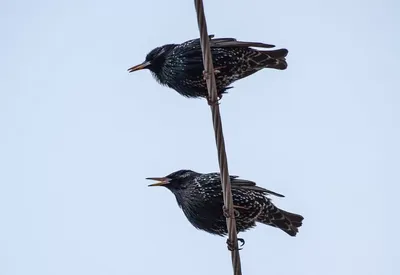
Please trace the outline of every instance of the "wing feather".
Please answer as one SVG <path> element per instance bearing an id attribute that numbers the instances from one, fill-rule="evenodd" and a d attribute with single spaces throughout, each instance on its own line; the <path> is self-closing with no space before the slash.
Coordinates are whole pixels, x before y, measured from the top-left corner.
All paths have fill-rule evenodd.
<path id="1" fill-rule="evenodd" d="M 271 48 L 275 47 L 275 45 L 267 44 L 259 42 L 255 42 L 237 41 L 237 39 L 233 38 L 214 38 L 213 40 L 214 35 L 212 35 L 210 42 L 210 47 L 252 47 L 267 48 Z"/>
<path id="2" fill-rule="evenodd" d="M 280 197 L 284 197 L 284 195 L 280 194 L 264 188 L 257 186 L 255 182 L 238 178 L 238 176 L 231 176 L 231 187 L 234 188 L 241 189 L 245 189 L 257 191 L 261 192 L 266 193 Z"/>

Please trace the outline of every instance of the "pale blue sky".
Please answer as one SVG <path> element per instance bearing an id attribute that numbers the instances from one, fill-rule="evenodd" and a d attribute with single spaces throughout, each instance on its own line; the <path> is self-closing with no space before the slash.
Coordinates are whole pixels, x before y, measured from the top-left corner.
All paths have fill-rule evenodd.
<path id="1" fill-rule="evenodd" d="M 172 195 L 164 188 L 147 188 L 146 176 L 163 176 L 182 167 L 204 172 L 218 171 L 210 111 L 205 101 L 187 99 L 158 84 L 147 70 L 128 75 L 127 68 L 142 61 L 149 50 L 160 45 L 199 37 L 193 1 L 80 1 L 18 1 L 2 0 L 0 6 L 0 275 L 171 274 L 175 275 L 231 274 L 230 257 L 223 239 L 194 229 L 185 218 Z M 261 1 L 205 1 L 209 32 L 219 36 L 264 42 L 289 48 L 287 71 L 264 70 L 236 83 L 221 105 L 230 172 L 287 196 L 282 199 L 273 199 L 279 207 L 305 215 L 304 225 L 295 239 L 271 227 L 262 226 L 240 235 L 247 240 L 242 255 L 243 274 L 366 275 L 385 275 L 400 274 L 395 258 L 399 259 L 399 238 L 400 128 L 399 61 L 400 5 L 398 1 Z"/>

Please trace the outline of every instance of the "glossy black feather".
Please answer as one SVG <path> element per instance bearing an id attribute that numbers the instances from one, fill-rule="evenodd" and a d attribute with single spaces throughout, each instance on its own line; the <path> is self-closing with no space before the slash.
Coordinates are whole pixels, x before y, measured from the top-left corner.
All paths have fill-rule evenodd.
<path id="1" fill-rule="evenodd" d="M 165 186 L 175 195 L 178 204 L 191 224 L 195 227 L 210 233 L 223 236 L 227 234 L 226 220 L 223 211 L 223 198 L 220 177 L 220 173 L 213 173 L 203 174 L 188 170 L 179 170 L 167 176 L 168 182 Z M 256 222 L 258 222 L 279 228 L 294 237 L 297 233 L 299 228 L 302 224 L 303 216 L 284 211 L 276 207 L 266 195 L 271 194 L 283 197 L 282 195 L 257 186 L 254 182 L 246 180 L 240 179 L 236 176 L 231 176 L 231 185 L 232 189 L 233 203 L 238 214 L 236 221 L 238 233 L 244 231 L 256 226 Z"/>
<path id="2" fill-rule="evenodd" d="M 286 56 L 289 52 L 285 49 L 269 50 L 258 50 L 251 47 L 264 48 L 272 48 L 276 46 L 257 42 L 252 42 L 238 41 L 233 38 L 214 38 L 214 35 L 210 35 L 210 44 L 214 67 L 216 70 L 216 81 L 218 93 L 221 95 L 231 88 L 229 85 L 238 80 L 248 76 L 262 69 L 267 68 L 282 70 L 287 69 Z M 160 84 L 165 85 L 175 90 L 182 95 L 186 97 L 208 97 L 206 82 L 203 75 L 204 70 L 201 47 L 199 39 L 193 39 L 180 44 L 168 44 L 154 49 L 147 55 L 146 60 L 152 64 L 145 67 L 150 70 L 155 78 Z M 131 69 L 128 71 L 135 71 Z"/>

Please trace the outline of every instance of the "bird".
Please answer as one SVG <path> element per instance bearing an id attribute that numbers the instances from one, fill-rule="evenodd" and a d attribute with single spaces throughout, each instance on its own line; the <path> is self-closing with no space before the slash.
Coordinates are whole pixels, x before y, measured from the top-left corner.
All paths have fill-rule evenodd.
<path id="1" fill-rule="evenodd" d="M 196 228 L 214 235 L 225 236 L 228 234 L 226 222 L 226 217 L 223 210 L 224 204 L 221 183 L 221 178 L 219 173 L 199 173 L 192 170 L 182 169 L 169 174 L 164 177 L 151 177 L 145 179 L 158 181 L 148 186 L 163 186 L 170 190 L 175 196 L 177 203 L 190 223 Z M 268 195 L 274 195 L 278 197 L 285 197 L 280 194 L 256 185 L 253 181 L 241 179 L 237 176 L 230 175 L 233 205 L 235 212 L 236 227 L 238 232 L 243 232 L 255 227 L 257 222 L 263 224 L 278 228 L 294 238 L 298 232 L 298 228 L 302 226 L 303 216 L 282 210 L 274 205 Z"/>
<path id="2" fill-rule="evenodd" d="M 129 68 L 127 71 L 131 73 L 139 70 L 146 69 L 150 70 L 157 82 L 174 90 L 183 96 L 189 98 L 208 98 L 208 93 L 200 43 L 200 38 L 189 40 L 180 44 L 167 44 L 155 48 L 148 53 L 143 63 Z M 287 67 L 286 57 L 289 51 L 285 48 L 272 50 L 260 50 L 254 49 L 251 47 L 266 48 L 272 48 L 276 46 L 257 42 L 251 42 L 239 41 L 234 38 L 214 38 L 215 35 L 209 35 L 209 43 L 211 50 L 216 80 L 218 99 L 221 99 L 228 89 L 234 88 L 229 85 L 238 80 L 251 75 L 264 68 L 270 68 L 284 71 Z"/>

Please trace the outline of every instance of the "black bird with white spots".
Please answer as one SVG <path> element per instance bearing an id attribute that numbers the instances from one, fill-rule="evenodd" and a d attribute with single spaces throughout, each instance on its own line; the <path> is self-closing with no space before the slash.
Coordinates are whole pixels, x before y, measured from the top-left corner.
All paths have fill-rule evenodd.
<path id="1" fill-rule="evenodd" d="M 155 78 L 160 84 L 165 85 L 173 89 L 183 96 L 191 98 L 197 98 L 199 97 L 208 98 L 208 92 L 204 74 L 204 69 L 200 39 L 193 39 L 180 44 L 167 44 L 154 49 L 148 53 L 144 62 L 128 69 L 129 73 L 143 69 L 149 69 Z M 262 69 L 269 68 L 280 70 L 285 70 L 287 67 L 286 57 L 288 53 L 288 49 L 266 50 L 257 50 L 250 47 L 265 48 L 272 48 L 276 46 L 257 42 L 248 42 L 238 41 L 233 38 L 214 38 L 214 35 L 210 35 L 209 38 L 215 73 L 217 89 L 219 98 L 231 87 L 229 85 L 238 80 L 253 74 Z"/>
<path id="2" fill-rule="evenodd" d="M 163 177 L 146 179 L 159 181 L 148 186 L 163 186 L 170 190 L 175 196 L 178 204 L 191 224 L 196 228 L 212 234 L 223 236 L 227 234 L 226 220 L 223 209 L 223 196 L 221 184 L 220 173 L 214 173 L 202 174 L 189 170 L 180 170 Z M 300 215 L 288 212 L 278 208 L 271 201 L 268 195 L 274 195 L 280 197 L 285 196 L 258 186 L 253 182 L 248 180 L 240 179 L 236 176 L 230 176 L 234 209 L 237 214 L 236 219 L 237 231 L 242 232 L 247 230 L 256 226 L 256 222 L 279 228 L 291 236 L 296 236 L 298 229 L 302 225 L 303 217 Z"/>

